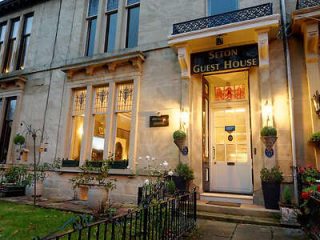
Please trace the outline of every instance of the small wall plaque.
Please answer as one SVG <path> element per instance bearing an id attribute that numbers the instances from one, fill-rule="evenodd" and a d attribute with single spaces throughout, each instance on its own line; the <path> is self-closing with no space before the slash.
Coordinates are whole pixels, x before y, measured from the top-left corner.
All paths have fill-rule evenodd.
<path id="1" fill-rule="evenodd" d="M 231 132 L 235 131 L 235 126 L 225 126 L 225 131 L 227 132 Z"/>
<path id="2" fill-rule="evenodd" d="M 169 126 L 169 115 L 163 115 L 159 116 L 150 116 L 150 122 L 149 126 L 152 127 L 165 127 Z"/>

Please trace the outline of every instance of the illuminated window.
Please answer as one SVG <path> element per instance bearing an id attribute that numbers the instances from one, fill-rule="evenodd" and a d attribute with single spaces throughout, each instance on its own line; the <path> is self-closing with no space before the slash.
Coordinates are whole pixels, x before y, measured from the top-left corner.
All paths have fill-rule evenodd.
<path id="1" fill-rule="evenodd" d="M 93 129 L 91 157 L 91 160 L 103 160 L 103 157 L 105 142 L 106 118 L 108 102 L 109 91 L 108 87 L 97 87 L 94 91 L 94 96 L 93 125 L 94 123 Z"/>
<path id="2" fill-rule="evenodd" d="M 87 35 L 86 52 L 86 56 L 92 56 L 94 52 L 96 30 L 97 22 L 97 18 L 98 10 L 99 0 L 89 0 L 88 12 L 87 17 L 87 22 L 88 26 Z"/>
<path id="3" fill-rule="evenodd" d="M 14 66 L 14 56 L 17 50 L 18 45 L 17 42 L 18 31 L 19 27 L 20 19 L 15 19 L 11 21 L 11 26 L 9 38 L 6 51 L 4 63 L 3 72 L 7 73 L 15 69 Z"/>
<path id="4" fill-rule="evenodd" d="M 28 50 L 31 34 L 32 25 L 33 19 L 33 15 L 29 15 L 25 17 L 24 21 L 23 32 L 22 34 L 19 52 L 19 54 L 17 67 L 18 71 L 20 69 L 24 69 L 24 67 L 26 59 L 26 55 Z"/>
<path id="5" fill-rule="evenodd" d="M 114 149 L 115 160 L 127 160 L 129 155 L 130 142 L 131 122 L 132 117 L 131 110 L 132 112 L 133 94 L 133 83 L 127 83 L 123 84 L 117 84 L 116 109 L 116 134 L 115 145 Z"/>
<path id="6" fill-rule="evenodd" d="M 73 97 L 72 124 L 72 136 L 71 145 L 70 158 L 74 160 L 80 160 L 81 144 L 82 142 L 84 129 L 83 129 L 85 113 L 87 91 L 84 89 L 80 89 L 82 90 L 75 90 L 74 93 Z"/>

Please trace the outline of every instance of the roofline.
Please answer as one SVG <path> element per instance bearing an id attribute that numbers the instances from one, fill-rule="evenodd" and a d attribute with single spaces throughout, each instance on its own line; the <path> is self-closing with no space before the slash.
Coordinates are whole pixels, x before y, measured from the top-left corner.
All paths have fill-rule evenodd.
<path id="1" fill-rule="evenodd" d="M 5 0 L 0 2 L 0 15 L 1 17 L 9 14 L 15 12 L 20 11 L 18 10 L 24 9 L 43 2 L 47 1 L 49 0 Z"/>

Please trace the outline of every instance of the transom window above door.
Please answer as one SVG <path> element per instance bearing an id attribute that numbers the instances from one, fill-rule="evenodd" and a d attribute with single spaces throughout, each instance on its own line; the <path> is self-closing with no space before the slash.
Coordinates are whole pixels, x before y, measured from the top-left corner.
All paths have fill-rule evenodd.
<path id="1" fill-rule="evenodd" d="M 215 15 L 227 12 L 233 11 L 238 9 L 238 0 L 208 0 L 208 15 Z"/>

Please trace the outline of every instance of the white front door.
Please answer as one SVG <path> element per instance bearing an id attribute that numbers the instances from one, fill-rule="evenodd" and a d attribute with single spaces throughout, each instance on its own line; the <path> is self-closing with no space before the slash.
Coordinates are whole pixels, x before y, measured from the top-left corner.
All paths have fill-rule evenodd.
<path id="1" fill-rule="evenodd" d="M 252 169 L 250 135 L 249 112 L 248 104 L 234 104 L 230 103 L 227 107 L 222 107 L 216 106 L 211 109 L 211 116 L 210 120 L 211 124 L 211 139 L 210 143 L 211 147 L 211 175 L 210 191 L 220 192 L 252 194 Z"/>

